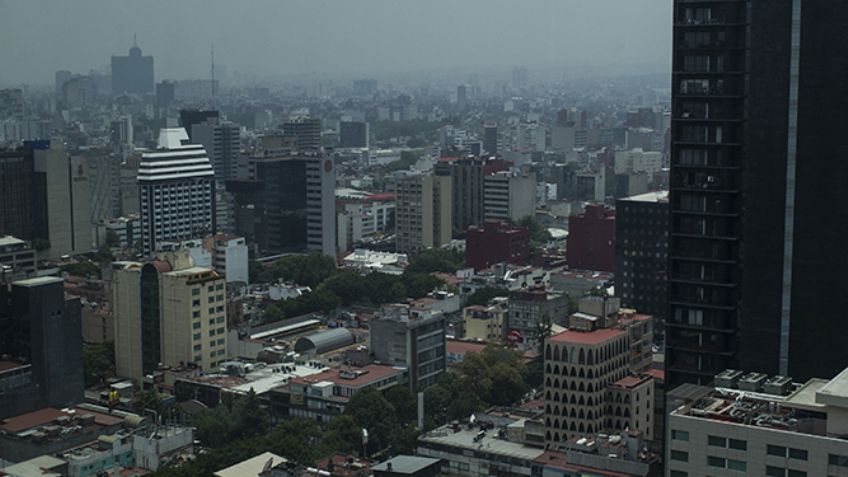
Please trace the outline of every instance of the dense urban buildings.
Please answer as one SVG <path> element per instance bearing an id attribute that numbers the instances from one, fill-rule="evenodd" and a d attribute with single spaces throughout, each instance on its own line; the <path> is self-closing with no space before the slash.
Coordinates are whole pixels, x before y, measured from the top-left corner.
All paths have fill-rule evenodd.
<path id="1" fill-rule="evenodd" d="M 848 13 L 827 3 L 786 0 L 765 6 L 756 2 L 675 2 L 672 144 L 671 150 L 670 307 L 667 328 L 667 367 L 669 383 L 708 383 L 721 369 L 732 368 L 784 374 L 799 379 L 836 374 L 848 361 L 848 349 L 841 345 L 838 321 L 832 320 L 831 311 L 847 305 L 845 293 L 823 301 L 820 295 L 821 283 L 837 284 L 845 282 L 837 271 L 845 267 L 845 255 L 839 253 L 848 222 L 845 209 L 833 207 L 844 194 L 845 165 L 828 159 L 846 149 L 839 139 L 846 97 L 839 79 L 833 73 L 844 56 L 845 45 L 832 35 L 815 34 L 826 25 L 829 32 L 848 22 Z M 832 350 L 825 361 L 818 358 L 820 349 Z"/>
<path id="2" fill-rule="evenodd" d="M 451 176 L 423 175 L 411 175 L 398 180 L 396 194 L 397 198 L 395 216 L 397 242 L 396 251 L 413 255 L 427 248 L 436 247 L 449 243 L 452 235 L 452 202 L 453 198 L 452 187 L 453 182 Z"/>
<path id="3" fill-rule="evenodd" d="M 488 221 L 479 227 L 470 227 L 466 233 L 466 250 L 465 257 L 466 265 L 477 270 L 485 269 L 497 263 L 506 262 L 521 265 L 526 264 L 530 253 L 530 234 L 528 230 L 512 226 L 504 222 Z"/>
<path id="4" fill-rule="evenodd" d="M 156 251 L 159 243 L 164 241 L 197 238 L 216 231 L 214 193 L 214 171 L 203 146 L 189 143 L 188 136 L 184 129 L 162 129 L 159 134 L 158 148 L 154 151 L 143 154 L 138 171 L 138 185 L 141 198 L 141 227 L 142 249 L 146 255 Z"/>

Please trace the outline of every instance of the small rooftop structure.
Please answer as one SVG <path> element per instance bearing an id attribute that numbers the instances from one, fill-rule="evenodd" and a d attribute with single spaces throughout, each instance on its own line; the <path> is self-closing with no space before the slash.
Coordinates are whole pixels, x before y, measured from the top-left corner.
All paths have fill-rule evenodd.
<path id="1" fill-rule="evenodd" d="M 406 455 L 399 455 L 371 467 L 376 476 L 382 475 L 415 475 L 425 471 L 429 468 L 440 465 L 440 459 L 425 457 Z"/>
<path id="2" fill-rule="evenodd" d="M 218 471 L 214 473 L 214 477 L 258 477 L 264 471 L 279 464 L 288 462 L 288 460 L 269 451 L 251 458 L 243 461 L 234 465 Z"/>
<path id="3" fill-rule="evenodd" d="M 295 352 L 300 353 L 308 353 L 321 354 L 354 344 L 356 339 L 351 332 L 346 328 L 335 328 L 320 332 L 298 339 L 294 347 Z"/>

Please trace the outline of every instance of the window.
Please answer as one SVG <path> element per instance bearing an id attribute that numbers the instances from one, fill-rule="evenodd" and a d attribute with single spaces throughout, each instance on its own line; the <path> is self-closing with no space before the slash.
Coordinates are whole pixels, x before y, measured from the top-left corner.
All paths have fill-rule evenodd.
<path id="1" fill-rule="evenodd" d="M 216 290 L 223 290 L 223 283 L 220 283 L 216 285 Z"/>
<path id="2" fill-rule="evenodd" d="M 792 448 L 788 448 L 788 458 L 793 459 L 807 461 L 808 459 L 808 452 L 805 450 Z"/>
<path id="3" fill-rule="evenodd" d="M 193 340 L 200 340 L 201 338 L 201 334 L 199 333 L 197 333 L 193 335 Z"/>
<path id="4" fill-rule="evenodd" d="M 192 324 L 193 329 L 199 329 L 201 327 L 201 323 L 200 322 L 196 322 Z"/>
<path id="5" fill-rule="evenodd" d="M 728 442 L 728 447 L 731 449 L 746 451 L 747 449 L 747 442 L 742 440 L 733 439 L 731 438 Z"/>
<path id="6" fill-rule="evenodd" d="M 200 351 L 201 349 L 201 345 L 199 344 L 197 344 L 193 346 L 194 351 Z"/>
<path id="7" fill-rule="evenodd" d="M 786 457 L 786 448 L 781 446 L 767 445 L 767 454 L 770 455 L 782 457 Z"/>
<path id="8" fill-rule="evenodd" d="M 199 288 L 195 288 L 193 289 L 192 290 L 192 296 L 196 296 L 200 294 L 200 290 Z"/>
<path id="9" fill-rule="evenodd" d="M 766 466 L 766 477 L 807 477 L 807 472 L 791 469 L 787 469 L 780 467 L 770 466 Z"/>
<path id="10" fill-rule="evenodd" d="M 725 468 L 726 463 L 725 459 L 711 456 L 707 456 L 707 465 L 713 467 Z"/>
<path id="11" fill-rule="evenodd" d="M 727 459 L 727 468 L 732 470 L 741 471 L 746 471 L 746 462 L 732 459 Z"/>
<path id="12" fill-rule="evenodd" d="M 192 306 L 195 307 L 200 306 L 200 300 L 193 300 L 192 302 Z"/>
<path id="13" fill-rule="evenodd" d="M 192 314 L 192 318 L 199 318 L 200 316 L 200 312 L 198 311 L 193 311 Z"/>
<path id="14" fill-rule="evenodd" d="M 670 453 L 670 459 L 673 460 L 684 462 L 688 462 L 689 457 L 688 452 L 677 450 L 671 450 Z"/>
<path id="15" fill-rule="evenodd" d="M 689 434 L 687 431 L 683 431 L 671 429 L 671 439 L 674 440 L 678 440 L 688 442 L 689 440 Z"/>
<path id="16" fill-rule="evenodd" d="M 722 448 L 726 447 L 727 443 L 727 441 L 725 438 L 721 437 L 711 436 L 712 435 L 708 436 L 708 445 L 713 446 L 722 447 Z"/>
<path id="17" fill-rule="evenodd" d="M 830 465 L 848 468 L 848 456 L 841 455 L 835 454 L 828 454 L 828 464 Z"/>

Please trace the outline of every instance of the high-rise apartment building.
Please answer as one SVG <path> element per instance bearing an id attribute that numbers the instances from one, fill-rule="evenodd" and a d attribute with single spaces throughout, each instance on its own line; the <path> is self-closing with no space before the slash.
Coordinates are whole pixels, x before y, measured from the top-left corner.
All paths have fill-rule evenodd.
<path id="1" fill-rule="evenodd" d="M 211 269 L 193 266 L 185 251 L 168 254 L 147 263 L 129 262 L 115 262 L 112 287 L 115 334 L 116 370 L 118 375 L 140 381 L 143 376 L 156 370 L 160 364 L 170 366 L 194 364 L 206 372 L 216 370 L 219 363 L 226 359 L 227 339 L 226 280 Z"/>
<path id="2" fill-rule="evenodd" d="M 453 233 L 462 234 L 471 226 L 482 225 L 484 212 L 484 177 L 486 170 L 486 160 L 476 157 L 471 156 L 444 162 L 439 162 L 433 167 L 436 175 L 450 176 L 452 180 L 452 221 Z"/>
<path id="3" fill-rule="evenodd" d="M 483 184 L 484 220 L 507 220 L 518 221 L 528 216 L 534 215 L 536 210 L 536 181 L 534 173 L 524 175 L 511 171 L 500 171 L 485 177 Z"/>
<path id="4" fill-rule="evenodd" d="M 842 345 L 841 321 L 833 319 L 833 311 L 848 306 L 846 293 L 822 295 L 822 283 L 833 289 L 844 288 L 848 256 L 841 251 L 848 228 L 848 208 L 834 206 L 844 202 L 848 164 L 832 159 L 848 153 L 848 145 L 841 139 L 848 98 L 840 75 L 848 47 L 838 34 L 848 25 L 848 9 L 825 1 L 780 0 L 776 2 L 676 0 L 674 14 L 673 107 L 671 157 L 670 311 L 667 321 L 667 378 L 671 385 L 683 382 L 705 383 L 725 367 L 791 375 L 797 379 L 838 373 L 848 362 L 848 348 Z M 821 360 L 821 349 L 828 350 L 828 360 Z"/>
<path id="5" fill-rule="evenodd" d="M 452 180 L 450 176 L 428 175 L 409 175 L 398 180 L 396 187 L 396 251 L 414 255 L 428 248 L 437 247 L 449 243 L 452 236 Z"/>
<path id="6" fill-rule="evenodd" d="M 126 93 L 135 94 L 145 94 L 154 92 L 154 62 L 152 56 L 142 56 L 142 50 L 135 44 L 129 51 L 129 56 L 112 56 L 111 61 L 111 75 L 112 93 L 117 95 Z"/>
<path id="7" fill-rule="evenodd" d="M 321 149 L 321 120 L 316 118 L 299 117 L 289 120 L 283 124 L 283 131 L 284 135 L 295 140 L 298 150 L 303 151 L 315 151 Z"/>
<path id="8" fill-rule="evenodd" d="M 190 144 L 185 130 L 181 128 L 160 130 L 157 150 L 143 154 L 139 167 L 137 179 L 140 194 L 142 250 L 146 256 L 157 249 L 157 244 L 162 241 L 187 239 L 201 237 L 216 232 L 214 190 L 214 170 L 202 145 Z"/>
<path id="9" fill-rule="evenodd" d="M 641 195 L 620 199 L 616 202 L 615 237 L 615 255 L 616 293 L 625 308 L 633 308 L 656 317 L 665 315 L 667 311 L 668 221 L 668 192 L 650 192 Z"/>
<path id="10" fill-rule="evenodd" d="M 220 112 L 216 110 L 181 109 L 179 112 L 179 126 L 186 130 L 190 142 L 197 143 L 192 136 L 193 127 L 202 123 L 218 121 L 220 117 Z"/>
<path id="11" fill-rule="evenodd" d="M 566 257 L 569 268 L 574 269 L 615 272 L 616 215 L 614 210 L 598 204 L 586 205 L 585 212 L 569 216 L 569 234 L 567 238 Z"/>

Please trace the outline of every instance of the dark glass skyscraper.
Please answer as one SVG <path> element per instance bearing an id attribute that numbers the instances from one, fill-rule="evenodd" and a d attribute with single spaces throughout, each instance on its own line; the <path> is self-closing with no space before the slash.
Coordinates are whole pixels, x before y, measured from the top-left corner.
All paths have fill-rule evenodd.
<path id="1" fill-rule="evenodd" d="M 848 145 L 840 135 L 848 117 L 848 94 L 842 77 L 848 69 L 848 44 L 842 36 L 848 24 L 848 6 L 828 0 L 715 0 L 707 1 L 675 0 L 674 17 L 673 99 L 669 287 L 670 308 L 667 323 L 667 380 L 672 385 L 684 382 L 708 382 L 721 369 L 732 368 L 787 374 L 801 380 L 814 376 L 833 376 L 848 364 L 848 347 L 842 346 L 842 319 L 839 312 L 848 304 L 844 274 L 848 261 L 842 245 L 848 230 L 847 188 Z"/>

